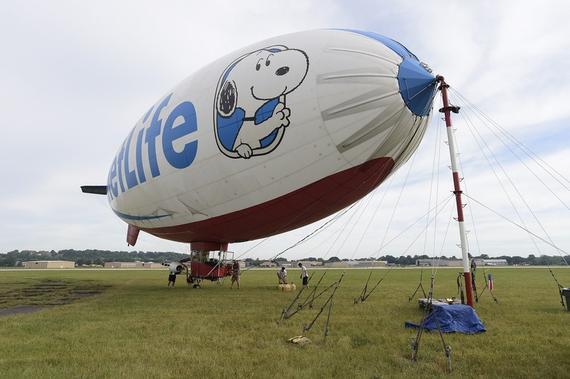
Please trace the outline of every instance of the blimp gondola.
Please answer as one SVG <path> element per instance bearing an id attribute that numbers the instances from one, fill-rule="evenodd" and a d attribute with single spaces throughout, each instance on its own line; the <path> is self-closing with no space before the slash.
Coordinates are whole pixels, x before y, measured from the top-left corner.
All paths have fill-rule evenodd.
<path id="1" fill-rule="evenodd" d="M 168 92 L 146 111 L 127 136 L 114 157 L 104 186 L 84 186 L 83 191 L 105 194 L 114 213 L 128 224 L 127 242 L 134 246 L 140 230 L 165 239 L 189 243 L 193 251 L 225 251 L 229 243 L 252 240 L 289 231 L 328 216 L 365 196 L 405 163 L 418 146 L 426 130 L 436 89 L 436 80 L 428 66 L 401 44 L 389 38 L 370 32 L 331 29 L 301 32 L 272 38 L 247 47 L 221 58 L 199 70 Z"/>

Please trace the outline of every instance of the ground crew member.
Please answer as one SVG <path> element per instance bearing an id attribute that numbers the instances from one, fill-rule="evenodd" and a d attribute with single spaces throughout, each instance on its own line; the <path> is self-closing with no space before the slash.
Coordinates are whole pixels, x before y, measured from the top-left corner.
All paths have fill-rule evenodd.
<path id="1" fill-rule="evenodd" d="M 300 277 L 302 280 L 303 287 L 306 288 L 308 287 L 308 278 L 309 280 L 307 269 L 302 263 L 303 262 L 299 262 L 298 265 L 301 269 L 301 273 Z"/>
<path id="2" fill-rule="evenodd" d="M 285 267 L 281 267 L 281 268 L 277 273 L 278 278 L 279 280 L 279 284 L 287 284 L 287 272 Z"/>
<path id="3" fill-rule="evenodd" d="M 231 282 L 231 288 L 233 288 L 234 282 L 237 283 L 237 289 L 241 288 L 240 287 L 240 267 L 239 262 L 234 260 L 232 265 Z"/>
<path id="4" fill-rule="evenodd" d="M 168 287 L 174 287 L 176 279 L 176 272 L 174 271 L 169 271 L 168 283 Z"/>

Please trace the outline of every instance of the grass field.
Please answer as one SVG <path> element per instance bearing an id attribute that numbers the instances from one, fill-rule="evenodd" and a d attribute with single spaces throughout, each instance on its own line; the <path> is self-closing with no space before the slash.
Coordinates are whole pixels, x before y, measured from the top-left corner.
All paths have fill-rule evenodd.
<path id="1" fill-rule="evenodd" d="M 329 336 L 323 341 L 324 316 L 307 335 L 313 342 L 303 347 L 287 343 L 288 338 L 301 334 L 302 328 L 320 308 L 321 299 L 316 308 L 304 310 L 281 324 L 277 323 L 281 311 L 296 294 L 277 291 L 275 271 L 248 271 L 243 273 L 241 290 L 229 290 L 229 280 L 221 285 L 207 282 L 202 289 L 189 289 L 181 279 L 173 290 L 166 287 L 167 273 L 163 271 L 89 271 L 79 270 L 57 271 L 0 271 L 0 298 L 5 298 L 0 309 L 22 304 L 59 304 L 66 296 L 48 292 L 32 301 L 6 294 L 22 291 L 46 280 L 63 281 L 71 288 L 96 288 L 104 290 L 100 295 L 84 297 L 65 305 L 53 305 L 38 312 L 0 317 L 0 376 L 4 378 L 33 377 L 65 378 L 168 377 L 315 377 L 319 378 L 425 377 L 446 376 L 446 361 L 437 332 L 423 335 L 417 363 L 411 361 L 410 343 L 416 332 L 402 327 L 406 320 L 419 322 L 422 315 L 415 300 L 409 304 L 408 297 L 418 284 L 419 269 L 396 269 L 389 272 L 385 281 L 365 303 L 354 305 L 353 300 L 359 293 L 368 275 L 368 270 L 348 270 L 335 298 Z M 493 269 L 498 305 L 485 293 L 476 308 L 487 329 L 485 333 L 474 335 L 444 335 L 452 349 L 453 377 L 523 377 L 570 378 L 570 313 L 562 310 L 553 279 L 545 268 Z M 457 269 L 439 269 L 436 276 L 435 297 L 455 296 Z M 562 284 L 570 285 L 570 268 L 556 268 L 556 272 Z M 341 270 L 329 270 L 322 284 L 330 284 L 340 276 Z M 424 285 L 427 290 L 431 268 L 424 271 Z M 388 270 L 374 270 L 372 280 L 386 274 Z M 296 278 L 298 271 L 290 270 L 289 278 Z"/>

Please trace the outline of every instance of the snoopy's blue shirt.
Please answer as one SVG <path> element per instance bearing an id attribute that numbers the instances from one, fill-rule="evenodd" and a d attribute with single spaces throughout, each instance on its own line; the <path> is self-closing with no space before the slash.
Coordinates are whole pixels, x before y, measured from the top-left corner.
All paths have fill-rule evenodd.
<path id="1" fill-rule="evenodd" d="M 224 117 L 217 113 L 217 132 L 219 141 L 227 151 L 233 151 L 233 147 L 238 134 L 246 118 L 245 111 L 241 108 L 238 107 L 230 117 Z M 255 125 L 261 124 L 272 116 L 276 107 L 279 102 L 279 98 L 275 98 L 268 101 L 256 110 L 253 120 Z M 262 148 L 269 146 L 275 139 L 277 134 L 277 130 L 275 130 L 259 141 Z"/>

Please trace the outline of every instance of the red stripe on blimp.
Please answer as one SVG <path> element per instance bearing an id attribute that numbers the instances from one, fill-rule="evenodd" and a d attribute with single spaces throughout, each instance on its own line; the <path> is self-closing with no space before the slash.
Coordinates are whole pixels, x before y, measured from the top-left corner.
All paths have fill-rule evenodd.
<path id="1" fill-rule="evenodd" d="M 393 158 L 377 158 L 360 165 L 332 175 L 280 197 L 255 206 L 205 220 L 177 226 L 157 228 L 142 228 L 142 230 L 161 238 L 182 242 L 193 242 L 192 249 L 207 250 L 225 250 L 228 242 L 239 242 L 257 239 L 292 230 L 311 223 L 334 213 L 363 197 L 379 185 L 391 171 L 394 165 Z"/>

